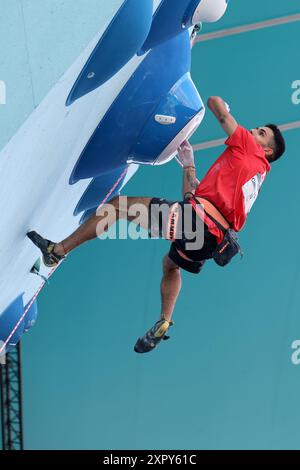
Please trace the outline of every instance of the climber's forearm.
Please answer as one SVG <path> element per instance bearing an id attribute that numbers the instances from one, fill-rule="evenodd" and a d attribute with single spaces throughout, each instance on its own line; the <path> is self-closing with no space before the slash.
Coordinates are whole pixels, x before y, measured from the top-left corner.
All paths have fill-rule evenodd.
<path id="1" fill-rule="evenodd" d="M 195 167 L 191 165 L 183 168 L 183 190 L 182 188 L 183 193 L 183 197 L 184 197 L 186 193 L 190 193 L 194 194 L 196 190 L 200 183 L 198 179 L 196 177 L 196 172 Z"/>

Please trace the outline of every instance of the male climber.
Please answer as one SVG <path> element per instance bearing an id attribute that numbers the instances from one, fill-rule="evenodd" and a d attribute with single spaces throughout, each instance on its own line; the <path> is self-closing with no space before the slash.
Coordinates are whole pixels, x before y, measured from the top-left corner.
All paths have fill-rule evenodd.
<path id="1" fill-rule="evenodd" d="M 270 164 L 279 159 L 285 151 L 285 141 L 277 125 L 269 124 L 249 131 L 239 125 L 229 111 L 228 105 L 219 97 L 209 97 L 208 106 L 218 120 L 228 137 L 225 150 L 212 166 L 201 182 L 196 179 L 193 149 L 186 140 L 177 151 L 183 166 L 183 201 L 168 201 L 160 198 L 119 196 L 112 199 L 109 204 L 113 211 L 104 206 L 65 240 L 55 243 L 43 238 L 35 232 L 29 232 L 28 236 L 43 254 L 44 263 L 48 266 L 55 266 L 70 252 L 83 243 L 98 237 L 119 219 L 126 219 L 137 224 L 158 236 L 172 241 L 170 250 L 163 260 L 163 275 L 161 283 L 161 314 L 159 319 L 149 331 L 136 342 L 135 352 L 144 353 L 153 350 L 162 339 L 168 339 L 167 332 L 172 323 L 172 315 L 181 287 L 181 273 L 180 268 L 195 274 L 199 273 L 207 259 L 211 259 L 217 247 L 221 246 L 227 230 L 240 231 L 244 225 L 248 214 L 259 193 L 262 184 L 270 168 Z M 193 245 L 192 234 L 197 234 L 197 230 L 202 232 L 202 243 Z M 132 208 L 139 206 L 147 210 L 141 210 L 138 219 Z M 187 232 L 184 225 L 185 213 L 190 215 Z M 191 201 L 196 201 L 196 205 L 191 206 Z M 162 206 L 168 210 L 159 211 Z M 201 219 L 200 229 L 197 223 Z M 201 206 L 203 211 L 196 211 Z"/>

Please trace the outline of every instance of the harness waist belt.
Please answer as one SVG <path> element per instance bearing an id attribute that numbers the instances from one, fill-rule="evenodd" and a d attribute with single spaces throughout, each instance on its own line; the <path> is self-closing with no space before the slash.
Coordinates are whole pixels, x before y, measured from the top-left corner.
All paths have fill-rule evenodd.
<path id="1" fill-rule="evenodd" d="M 226 230 L 230 229 L 230 225 L 218 209 L 209 201 L 201 197 L 196 197 L 195 195 L 194 200 L 195 203 L 196 201 L 202 205 L 205 213 L 212 217 Z M 203 219 L 203 216 L 201 208 L 195 204 L 193 204 L 193 199 L 192 197 L 191 203 L 193 206 L 198 215 Z"/>

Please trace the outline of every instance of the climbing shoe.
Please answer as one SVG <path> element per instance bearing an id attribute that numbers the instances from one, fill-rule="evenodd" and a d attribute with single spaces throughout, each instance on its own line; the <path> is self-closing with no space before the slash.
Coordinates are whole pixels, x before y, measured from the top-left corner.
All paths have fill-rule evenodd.
<path id="1" fill-rule="evenodd" d="M 28 238 L 41 250 L 43 257 L 43 261 L 46 266 L 52 268 L 59 264 L 59 262 L 65 258 L 65 256 L 59 255 L 54 252 L 55 247 L 55 243 L 46 239 L 42 238 L 36 231 L 32 231 L 27 233 Z"/>
<path id="2" fill-rule="evenodd" d="M 134 347 L 134 351 L 138 353 L 144 353 L 152 351 L 159 343 L 162 340 L 168 340 L 170 336 L 166 336 L 167 330 L 168 332 L 169 327 L 173 325 L 173 322 L 170 322 L 164 319 L 160 319 L 160 320 L 156 322 L 154 326 L 148 331 L 146 333 L 143 337 L 139 338 Z"/>

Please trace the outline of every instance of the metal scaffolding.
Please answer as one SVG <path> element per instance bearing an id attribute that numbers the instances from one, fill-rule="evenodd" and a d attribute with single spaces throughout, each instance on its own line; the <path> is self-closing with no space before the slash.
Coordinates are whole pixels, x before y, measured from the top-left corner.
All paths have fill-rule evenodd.
<path id="1" fill-rule="evenodd" d="M 22 406 L 22 395 L 21 372 L 21 348 L 19 343 L 16 348 L 6 354 L 5 358 L 0 365 L 1 408 L 2 442 L 2 450 L 23 450 L 23 429 Z"/>

